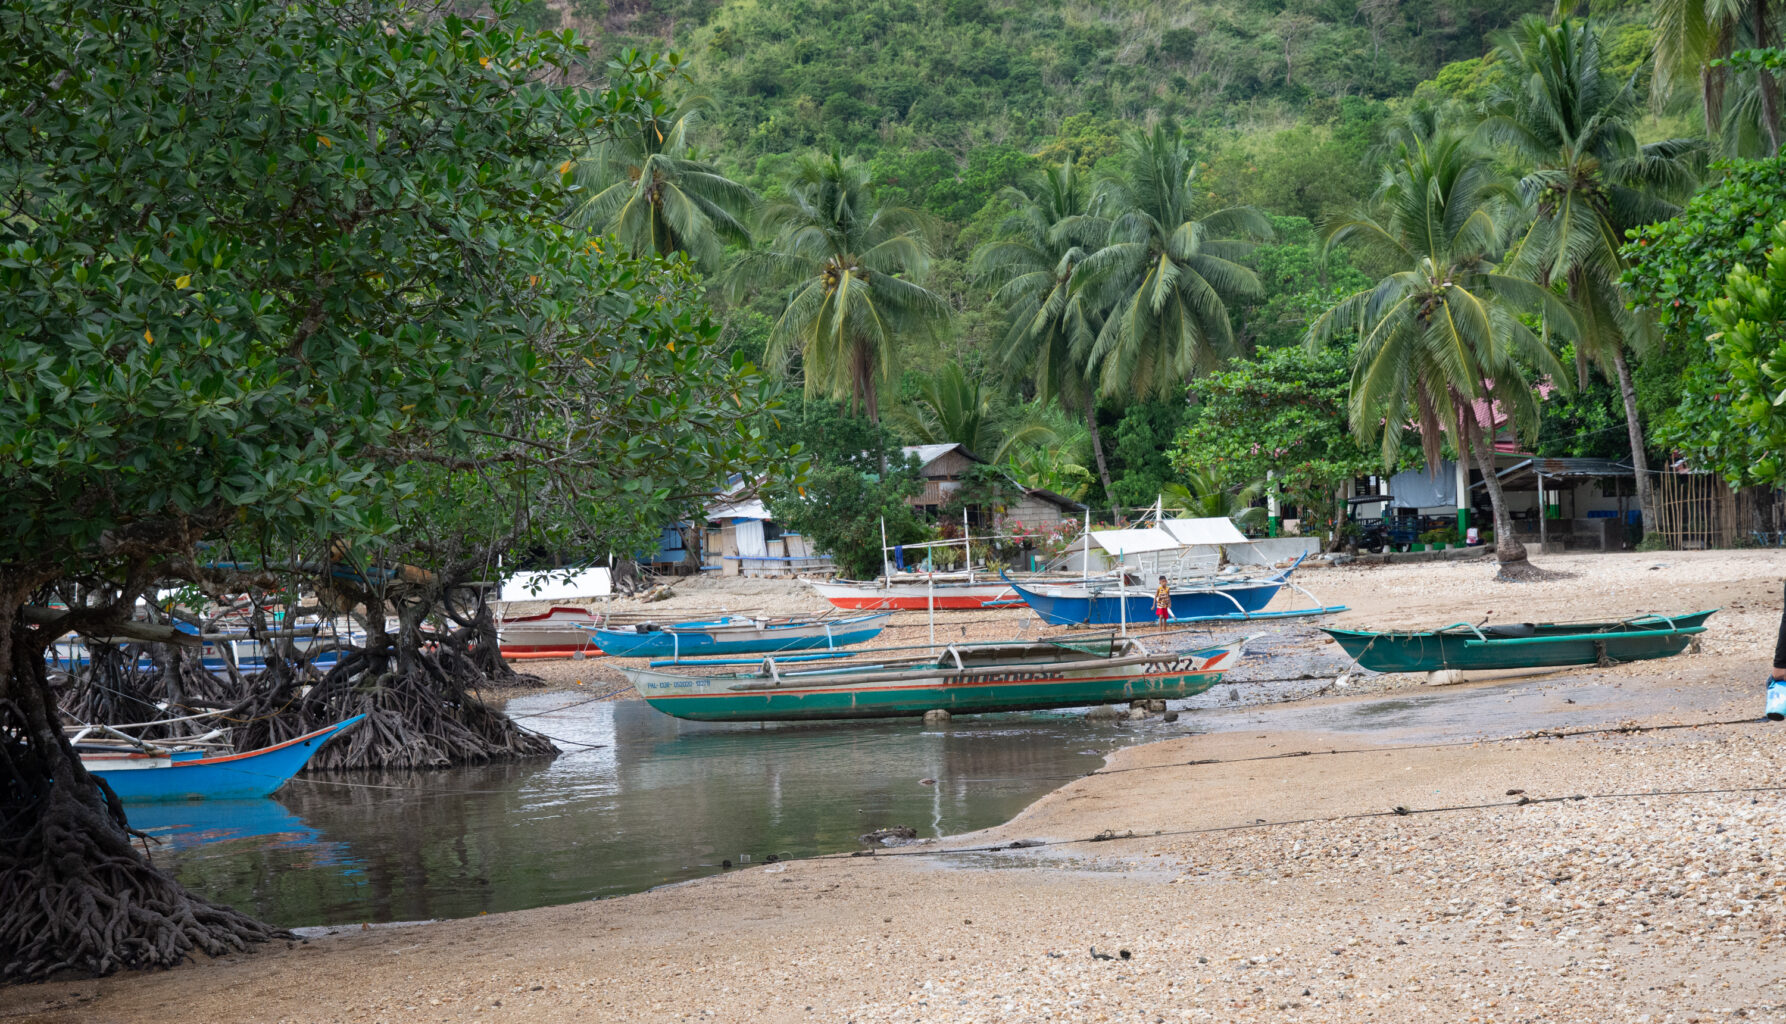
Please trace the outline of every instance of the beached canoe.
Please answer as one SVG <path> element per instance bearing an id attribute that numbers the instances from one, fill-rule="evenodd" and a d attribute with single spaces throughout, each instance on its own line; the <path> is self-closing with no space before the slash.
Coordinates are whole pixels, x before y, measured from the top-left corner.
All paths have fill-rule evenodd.
<path id="1" fill-rule="evenodd" d="M 667 624 L 641 623 L 630 627 L 592 630 L 596 645 L 608 656 L 668 658 L 747 653 L 769 653 L 842 647 L 868 642 L 878 636 L 891 616 L 891 611 L 833 619 L 775 619 L 732 616 L 716 620 Z"/>
<path id="2" fill-rule="evenodd" d="M 1148 585 L 1124 585 L 1114 578 L 1064 584 L 1009 584 L 1015 593 L 1049 625 L 1089 625 L 1150 624 L 1155 621 L 1153 588 Z M 1288 569 L 1262 576 L 1211 577 L 1201 581 L 1170 584 L 1171 618 L 1176 621 L 1195 621 L 1236 614 L 1245 615 L 1263 610 L 1286 584 L 1292 570 Z"/>
<path id="3" fill-rule="evenodd" d="M 1135 638 L 1098 637 L 1025 643 L 951 644 L 938 655 L 784 670 L 771 658 L 753 673 L 707 676 L 642 669 L 621 669 L 644 699 L 655 708 L 676 717 L 702 721 L 813 720 L 918 716 L 935 709 L 961 714 L 1075 707 L 1143 699 L 1173 699 L 1197 695 L 1214 685 L 1238 654 L 1234 649 L 1215 648 L 1185 653 L 1151 653 Z"/>
<path id="4" fill-rule="evenodd" d="M 1361 667 L 1378 672 L 1428 672 L 1442 670 L 1487 670 L 1615 663 L 1672 656 L 1684 650 L 1715 610 L 1673 616 L 1645 615 L 1617 621 L 1561 623 L 1531 623 L 1473 626 L 1465 622 L 1431 631 L 1379 632 L 1324 628 Z"/>
<path id="5" fill-rule="evenodd" d="M 159 749 L 152 746 L 120 747 L 111 744 L 75 742 L 84 767 L 108 784 L 125 803 L 202 799 L 244 799 L 267 796 L 289 781 L 325 743 L 365 718 L 361 714 L 345 721 L 265 748 L 248 752 L 207 755 L 202 749 Z"/>

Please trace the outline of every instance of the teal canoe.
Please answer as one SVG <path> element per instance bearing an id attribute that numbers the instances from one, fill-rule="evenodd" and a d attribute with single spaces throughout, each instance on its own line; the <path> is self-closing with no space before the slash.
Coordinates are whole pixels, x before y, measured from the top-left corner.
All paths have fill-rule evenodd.
<path id="1" fill-rule="evenodd" d="M 785 670 L 770 657 L 753 673 L 708 676 L 622 668 L 644 700 L 663 713 L 690 720 L 746 722 L 816 720 L 920 716 L 933 709 L 962 714 L 1051 709 L 1146 699 L 1174 699 L 1196 695 L 1214 686 L 1239 652 L 1214 648 L 1191 652 L 1151 653 L 1134 638 L 1077 638 L 1057 641 L 949 645 L 939 654 L 826 667 Z"/>
<path id="2" fill-rule="evenodd" d="M 1491 670 L 1604 664 L 1669 657 L 1683 651 L 1695 635 L 1705 631 L 1705 623 L 1715 609 L 1676 616 L 1646 615 L 1611 622 L 1531 623 L 1474 626 L 1464 622 L 1431 631 L 1379 632 L 1323 628 L 1363 668 L 1378 672 L 1428 672 L 1442 670 Z"/>

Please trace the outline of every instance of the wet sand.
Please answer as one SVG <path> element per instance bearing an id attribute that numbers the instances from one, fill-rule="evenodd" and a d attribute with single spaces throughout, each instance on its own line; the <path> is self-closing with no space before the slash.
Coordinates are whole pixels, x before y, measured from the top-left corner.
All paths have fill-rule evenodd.
<path id="1" fill-rule="evenodd" d="M 1217 708 L 1184 716 L 1185 736 L 1119 752 L 1103 772 L 1065 785 L 1001 828 L 926 846 L 758 867 L 619 899 L 404 928 L 356 930 L 167 972 L 0 990 L 0 1015 L 59 1022 L 163 1021 L 174 1015 L 213 1021 L 1665 1021 L 1786 1019 L 1786 907 L 1786 769 L 1781 728 L 1757 721 L 1786 556 L 1773 552 L 1544 557 L 1569 579 L 1502 585 L 1485 563 L 1339 568 L 1298 574 L 1324 601 L 1353 605 L 1342 623 L 1385 626 L 1581 617 L 1723 606 L 1698 652 L 1659 662 L 1484 678 L 1442 688 L 1400 676 L 1359 680 L 1364 695 L 1324 696 L 1277 707 Z M 1506 740 L 1536 730 L 1712 722 L 1697 728 Z M 1021 841 L 1047 844 L 993 852 L 945 853 Z"/>

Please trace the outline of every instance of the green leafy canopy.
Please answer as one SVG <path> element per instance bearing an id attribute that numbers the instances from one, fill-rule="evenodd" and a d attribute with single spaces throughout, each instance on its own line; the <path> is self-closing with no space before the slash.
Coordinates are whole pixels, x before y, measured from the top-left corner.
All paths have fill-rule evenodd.
<path id="1" fill-rule="evenodd" d="M 711 395 L 750 407 L 764 399 L 751 367 L 717 367 L 680 402 L 668 381 L 699 366 L 711 330 L 688 308 L 686 285 L 659 264 L 615 258 L 606 244 L 559 224 L 568 185 L 566 158 L 650 105 L 638 91 L 558 88 L 583 51 L 571 37 L 516 32 L 495 21 L 419 18 L 404 4 L 156 1 L 130 8 L 48 0 L 21 0 L 0 11 L 11 54 L 0 70 L 0 317 L 0 564 L 39 578 L 120 562 L 135 564 L 220 539 L 239 549 L 393 536 L 454 487 L 445 476 L 507 477 L 509 490 L 584 487 L 573 504 L 607 496 L 671 497 L 668 479 L 628 473 L 678 448 L 653 421 L 710 437 L 689 447 L 710 470 L 750 457 L 753 406 L 727 423 L 706 405 Z M 576 397 L 593 377 L 623 401 L 580 424 Z M 605 477 L 578 478 L 596 453 L 619 457 Z"/>

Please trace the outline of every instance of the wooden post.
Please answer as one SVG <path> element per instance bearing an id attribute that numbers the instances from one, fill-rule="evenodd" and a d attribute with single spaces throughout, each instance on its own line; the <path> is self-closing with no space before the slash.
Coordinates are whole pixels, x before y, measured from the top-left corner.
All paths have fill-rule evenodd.
<path id="1" fill-rule="evenodd" d="M 1540 473 L 1536 475 L 1538 487 L 1540 534 L 1540 549 L 1542 554 L 1545 550 L 1547 540 L 1548 500 L 1545 490 L 1544 476 Z"/>

